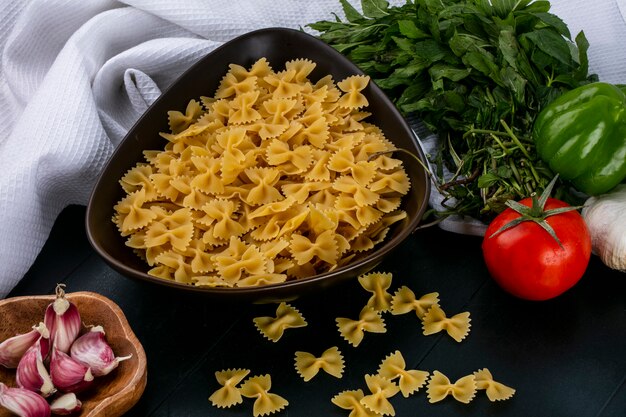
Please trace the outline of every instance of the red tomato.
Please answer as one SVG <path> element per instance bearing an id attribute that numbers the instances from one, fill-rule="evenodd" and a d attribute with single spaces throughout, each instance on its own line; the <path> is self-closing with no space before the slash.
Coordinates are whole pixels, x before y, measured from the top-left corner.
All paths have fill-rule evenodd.
<path id="1" fill-rule="evenodd" d="M 589 232 L 583 219 L 577 211 L 571 211 L 546 217 L 546 222 L 553 228 L 561 243 L 562 248 L 553 237 L 538 224 L 533 221 L 525 221 L 492 237 L 491 235 L 521 214 L 508 207 L 492 221 L 487 230 L 482 245 L 484 258 L 490 273 L 497 283 L 506 291 L 520 298 L 531 300 L 546 300 L 560 295 L 578 282 L 586 270 L 591 255 L 591 240 Z M 547 210 L 569 206 L 558 199 L 548 198 L 543 210 Z M 519 202 L 529 208 L 532 204 L 532 198 L 527 198 Z"/>

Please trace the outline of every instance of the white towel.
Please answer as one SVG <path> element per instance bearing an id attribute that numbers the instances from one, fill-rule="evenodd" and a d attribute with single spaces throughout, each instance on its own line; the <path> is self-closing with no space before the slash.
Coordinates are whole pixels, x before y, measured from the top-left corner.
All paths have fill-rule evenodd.
<path id="1" fill-rule="evenodd" d="M 0 260 L 0 297 L 4 297 L 24 275 L 41 249 L 58 214 L 67 204 L 86 204 L 98 174 L 125 133 L 161 92 L 195 61 L 222 43 L 251 30 L 275 26 L 296 28 L 321 19 L 332 19 L 331 12 L 340 12 L 339 0 L 186 0 L 129 0 L 121 2 L 109 0 L 5 0 L 0 2 L 0 122 L 3 132 L 0 136 L 0 156 L 5 167 L 0 179 Z M 594 2 L 592 9 L 585 0 L 555 0 L 553 10 L 562 16 L 574 33 L 583 28 L 591 43 L 591 69 L 610 82 L 626 82 L 626 51 L 622 40 L 626 38 L 626 27 L 623 16 L 626 11 L 626 0 L 606 0 Z"/>

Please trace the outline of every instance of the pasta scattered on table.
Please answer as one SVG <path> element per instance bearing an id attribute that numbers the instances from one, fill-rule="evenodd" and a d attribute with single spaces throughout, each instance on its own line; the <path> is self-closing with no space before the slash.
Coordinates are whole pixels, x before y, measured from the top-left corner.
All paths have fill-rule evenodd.
<path id="1" fill-rule="evenodd" d="M 450 381 L 449 378 L 439 371 L 435 370 L 429 380 L 427 390 L 429 402 L 433 403 L 441 401 L 451 394 L 457 401 L 467 404 L 474 398 L 477 389 L 474 375 L 468 375 L 458 379 L 453 385 Z"/>
<path id="2" fill-rule="evenodd" d="M 307 326 L 307 323 L 299 311 L 290 305 L 282 301 L 278 306 L 276 312 L 276 317 L 263 316 L 254 318 L 253 321 L 256 327 L 262 335 L 273 342 L 277 342 L 283 335 L 285 330 L 289 328 L 297 328 Z"/>
<path id="3" fill-rule="evenodd" d="M 394 315 L 399 315 L 409 313 L 410 311 L 414 311 L 419 319 L 422 320 L 427 311 L 433 306 L 439 304 L 439 293 L 436 292 L 428 293 L 417 299 L 414 292 L 406 286 L 401 286 L 393 295 L 391 305 L 391 313 Z"/>
<path id="4" fill-rule="evenodd" d="M 486 367 L 473 373 L 475 378 L 476 386 L 478 390 L 485 390 L 488 398 L 491 402 L 505 400 L 510 398 L 515 394 L 516 390 L 501 383 L 494 381 L 491 373 Z"/>
<path id="5" fill-rule="evenodd" d="M 322 353 L 321 357 L 318 358 L 311 354 L 311 353 L 300 351 L 295 352 L 295 367 L 299 375 L 307 382 L 317 375 L 320 369 L 337 378 L 341 378 L 344 371 L 344 360 L 342 355 L 337 346 L 328 349 Z"/>
<path id="6" fill-rule="evenodd" d="M 398 378 L 398 385 L 403 396 L 407 398 L 412 394 L 416 392 L 425 385 L 429 375 L 429 372 L 420 370 L 407 370 L 405 360 L 400 351 L 395 351 L 383 360 L 378 369 L 378 375 L 392 381 Z"/>
<path id="7" fill-rule="evenodd" d="M 358 277 L 358 281 L 365 290 L 373 294 L 366 304 L 374 309 L 374 310 L 384 312 L 388 311 L 391 307 L 392 295 L 386 291 L 391 287 L 392 278 L 392 274 L 390 273 L 373 272 L 371 273 L 362 275 Z"/>
<path id="8" fill-rule="evenodd" d="M 250 372 L 250 370 L 244 369 L 229 369 L 215 372 L 215 376 L 218 382 L 222 387 L 217 390 L 209 397 L 209 401 L 215 406 L 219 408 L 228 408 L 234 405 L 242 403 L 243 401 L 241 394 L 237 386 Z"/>
<path id="9" fill-rule="evenodd" d="M 380 416 L 380 414 L 374 412 L 365 407 L 360 401 L 364 398 L 364 392 L 360 389 L 355 390 L 346 390 L 334 396 L 331 400 L 332 403 L 345 410 L 351 410 L 349 417 L 373 417 Z"/>
<path id="10" fill-rule="evenodd" d="M 373 412 L 384 416 L 388 415 L 395 416 L 395 409 L 388 399 L 399 393 L 400 389 L 395 383 L 379 375 L 365 375 L 365 380 L 371 394 L 364 396 L 360 401 L 366 408 Z"/>
<path id="11" fill-rule="evenodd" d="M 347 318 L 336 318 L 337 327 L 341 336 L 349 343 L 356 348 L 361 343 L 364 337 L 364 332 L 381 333 L 385 333 L 386 329 L 384 321 L 380 313 L 368 306 L 365 306 L 361 311 L 359 315 L 359 319 L 355 320 Z"/>
<path id="12" fill-rule="evenodd" d="M 253 413 L 254 417 L 268 415 L 280 411 L 290 404 L 286 399 L 277 394 L 268 392 L 271 388 L 271 378 L 269 374 L 251 377 L 250 377 L 241 385 L 240 390 L 241 395 L 247 398 L 256 398 L 253 405 Z"/>
<path id="13" fill-rule="evenodd" d="M 392 225 L 406 218 L 406 212 L 400 209 L 401 199 L 410 190 L 410 181 L 400 160 L 379 152 L 390 152 L 396 149 L 378 127 L 366 121 L 371 114 L 362 109 L 369 104 L 364 93 L 370 78 L 361 74 L 350 76 L 336 83 L 330 75 L 315 81 L 308 79 L 317 64 L 304 58 L 286 62 L 282 71 L 275 71 L 263 57 L 248 68 L 232 63 L 212 97 L 191 100 L 184 111 L 168 111 L 169 131 L 160 134 L 168 141 L 163 150 L 144 150 L 145 162 L 139 162 L 119 180 L 126 195 L 115 205 L 113 220 L 127 244 L 149 265 L 149 275 L 196 286 L 219 287 L 245 287 L 276 284 L 333 270 L 349 263 L 359 254 L 373 248 L 384 240 Z"/>
<path id="14" fill-rule="evenodd" d="M 448 318 L 439 305 L 433 305 L 426 313 L 423 318 L 423 335 L 430 335 L 445 330 L 455 341 L 460 342 L 469 334 L 470 328 L 470 312 L 463 312 Z"/>

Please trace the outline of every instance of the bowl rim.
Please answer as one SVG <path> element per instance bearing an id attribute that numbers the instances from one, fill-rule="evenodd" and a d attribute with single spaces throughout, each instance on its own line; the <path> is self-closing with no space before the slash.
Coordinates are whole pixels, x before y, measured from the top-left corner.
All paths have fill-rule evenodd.
<path id="1" fill-rule="evenodd" d="M 291 293 L 294 288 L 333 278 L 340 273 L 349 273 L 365 264 L 384 257 L 393 250 L 417 229 L 422 218 L 428 206 L 429 197 L 431 192 L 431 182 L 429 174 L 425 170 L 425 181 L 419 186 L 423 188 L 423 200 L 415 215 L 412 227 L 406 226 L 397 235 L 355 262 L 312 276 L 284 282 L 259 286 L 241 287 L 219 287 L 197 286 L 156 277 L 128 266 L 111 255 L 99 245 L 90 224 L 94 209 L 93 201 L 100 183 L 105 180 L 104 174 L 121 149 L 121 144 L 126 142 L 154 106 L 166 97 L 168 92 L 176 87 L 178 80 L 182 79 L 202 65 L 209 56 L 238 42 L 244 41 L 249 38 L 268 33 L 286 33 L 307 38 L 330 55 L 339 57 L 344 60 L 346 65 L 350 66 L 354 75 L 365 75 L 365 73 L 346 57 L 318 38 L 301 30 L 281 27 L 268 27 L 244 33 L 226 42 L 204 55 L 188 68 L 172 82 L 138 119 L 117 146 L 102 169 L 89 197 L 85 218 L 85 225 L 88 241 L 97 253 L 110 265 L 127 277 L 134 278 L 181 290 L 214 295 L 237 296 L 253 295 L 257 297 L 264 295 L 269 295 L 275 290 L 281 289 Z M 427 159 L 414 131 L 396 107 L 381 89 L 376 85 L 374 81 L 370 80 L 369 87 L 377 92 L 390 110 L 408 132 L 410 139 L 413 143 L 418 158 L 428 165 Z"/>

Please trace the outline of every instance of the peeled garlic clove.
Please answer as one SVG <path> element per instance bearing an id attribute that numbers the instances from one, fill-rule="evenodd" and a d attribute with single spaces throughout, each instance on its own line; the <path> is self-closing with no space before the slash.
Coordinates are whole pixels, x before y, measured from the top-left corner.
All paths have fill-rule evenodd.
<path id="1" fill-rule="evenodd" d="M 50 363 L 50 375 L 55 386 L 60 390 L 64 392 L 79 392 L 85 390 L 93 383 L 94 377 L 90 368 L 77 361 L 58 349 L 53 348 Z"/>
<path id="2" fill-rule="evenodd" d="M 16 372 L 16 382 L 19 387 L 38 393 L 45 397 L 52 395 L 56 390 L 49 374 L 43 362 L 43 358 L 46 354 L 47 356 L 49 341 L 41 336 L 23 355 L 18 364 Z"/>
<path id="3" fill-rule="evenodd" d="M 46 400 L 39 395 L 31 391 L 21 388 L 10 388 L 0 382 L 0 405 L 20 417 L 49 417 L 51 412 L 50 408 Z"/>
<path id="4" fill-rule="evenodd" d="M 7 367 L 5 368 L 13 369 L 17 367 L 21 358 L 24 354 L 40 337 L 49 338 L 49 333 L 44 323 L 40 323 L 39 325 L 33 327 L 30 332 L 18 335 L 7 339 L 0 344 L 0 365 Z"/>
<path id="5" fill-rule="evenodd" d="M 82 402 L 77 398 L 75 393 L 67 393 L 55 399 L 50 405 L 50 407 L 52 414 L 61 415 L 67 415 L 71 414 L 80 410 L 82 406 Z"/>
<path id="6" fill-rule="evenodd" d="M 65 353 L 68 353 L 72 344 L 80 332 L 81 326 L 81 321 L 77 306 L 65 298 L 64 284 L 58 284 L 56 288 L 56 299 L 46 309 L 44 321 L 50 332 L 50 340 L 55 348 Z"/>
<path id="7" fill-rule="evenodd" d="M 115 357 L 114 352 L 105 340 L 105 333 L 102 326 L 95 326 L 88 332 L 78 338 L 71 347 L 71 357 L 90 367 L 95 376 L 102 376 L 109 373 L 118 366 L 119 362 L 131 358 L 132 355 L 121 357 Z"/>

